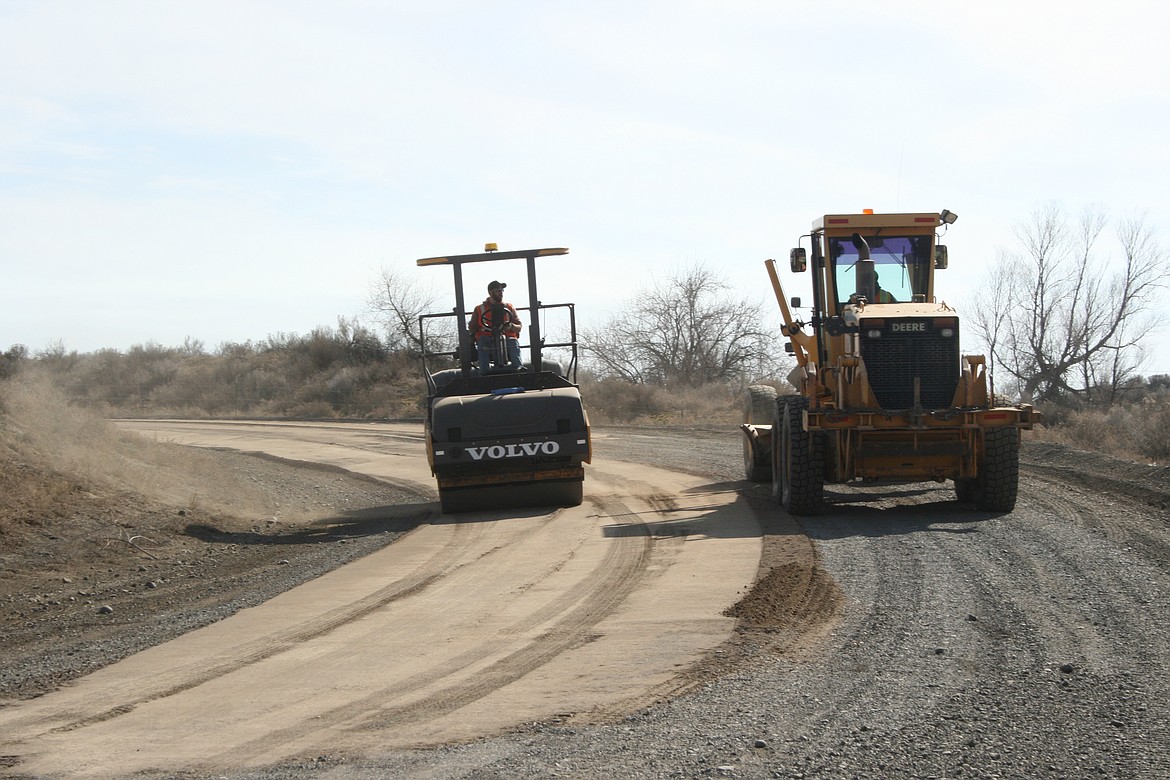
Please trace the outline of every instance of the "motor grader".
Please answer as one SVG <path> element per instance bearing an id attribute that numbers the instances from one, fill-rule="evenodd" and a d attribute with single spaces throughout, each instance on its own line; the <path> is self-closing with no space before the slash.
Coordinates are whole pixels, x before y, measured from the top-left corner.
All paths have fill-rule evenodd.
<path id="1" fill-rule="evenodd" d="M 772 259 L 764 262 L 782 315 L 786 349 L 797 361 L 787 380 L 797 389 L 794 395 L 779 394 L 771 384 L 748 387 L 743 423 L 745 472 L 748 480 L 772 483 L 773 496 L 792 515 L 816 514 L 822 508 L 824 483 L 952 481 L 958 500 L 987 511 L 1009 512 L 1017 499 L 1020 430 L 1030 429 L 1041 417 L 1030 405 L 999 403 L 990 390 L 984 356 L 961 354 L 959 313 L 935 297 L 934 272 L 948 268 L 948 253 L 937 237 L 958 219 L 953 212 L 875 214 L 870 209 L 860 214 L 828 214 L 813 221 L 808 246 L 790 250 L 790 271 L 812 274 L 812 303 L 808 322 L 793 318 L 792 310 L 802 308 L 800 298 L 786 299 Z"/>

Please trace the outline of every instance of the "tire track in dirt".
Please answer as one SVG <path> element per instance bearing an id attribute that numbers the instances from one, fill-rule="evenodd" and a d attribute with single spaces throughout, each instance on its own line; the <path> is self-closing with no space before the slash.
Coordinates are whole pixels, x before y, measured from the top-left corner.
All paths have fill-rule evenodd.
<path id="1" fill-rule="evenodd" d="M 1120 668 L 1132 663 L 1142 669 L 1159 663 L 1148 638 L 1165 631 L 1163 626 L 1154 622 L 1144 607 L 1164 600 L 1164 594 L 1170 591 L 1170 578 L 1165 571 L 1168 545 L 1153 523 L 1128 508 L 1115 509 L 1102 502 L 1071 500 L 1052 488 L 1063 484 L 1039 478 L 1040 486 L 1030 482 L 1023 490 L 1027 500 L 1043 509 L 1028 515 L 1042 520 L 1025 526 L 1005 525 L 1012 543 L 1003 546 L 1003 555 L 1010 558 L 1009 569 L 1016 576 L 1021 570 L 1031 574 L 1018 589 L 1030 615 L 1043 617 L 1044 641 L 1036 641 L 1038 647 L 1052 646 L 1054 651 L 1105 668 Z M 1146 628 L 1118 641 L 1115 634 L 1120 626 L 1135 628 L 1145 624 Z"/>
<path id="2" fill-rule="evenodd" d="M 592 573 L 540 609 L 529 614 L 502 630 L 499 637 L 416 675 L 396 681 L 392 690 L 380 689 L 320 715 L 316 723 L 295 725 L 215 756 L 216 763 L 238 763 L 270 754 L 281 745 L 299 742 L 310 734 L 327 728 L 355 731 L 382 731 L 404 724 L 431 720 L 448 715 L 516 681 L 566 651 L 592 641 L 592 631 L 600 621 L 610 616 L 645 579 L 655 546 L 649 527 L 624 503 L 612 497 L 591 497 L 591 501 L 607 516 L 631 521 L 639 530 L 616 538 Z M 387 705 L 387 698 L 402 700 L 494 655 L 514 642 L 513 638 L 554 619 L 555 623 L 535 640 L 503 656 L 476 674 L 471 683 L 456 682 L 428 692 L 423 699 Z"/>
<path id="3" fill-rule="evenodd" d="M 1022 483 L 1016 513 L 1000 515 L 969 512 L 940 502 L 888 510 L 849 510 L 806 522 L 810 535 L 829 551 L 831 566 L 847 585 L 854 603 L 832 657 L 855 675 L 834 681 L 831 694 L 820 690 L 812 695 L 829 706 L 801 716 L 848 723 L 876 710 L 893 711 L 896 705 L 907 719 L 938 711 L 945 718 L 962 703 L 985 695 L 989 677 L 1000 675 L 1014 681 L 1050 681 L 1054 689 L 1075 668 L 1077 675 L 1145 679 L 1162 677 L 1157 659 L 1165 629 L 1134 605 L 1153 604 L 1170 584 L 1156 562 L 1136 567 L 1124 565 L 1134 538 L 1112 529 L 1113 521 L 1090 503 L 1067 499 L 1050 481 L 1029 479 Z M 929 685 L 920 684 L 924 669 L 929 671 Z M 918 680 L 906 675 L 913 668 Z"/>
<path id="4" fill-rule="evenodd" d="M 58 691 L 5 719 L 6 745 L 18 746 L 29 773 L 115 774 L 166 766 L 175 769 L 257 766 L 319 751 L 359 755 L 378 748 L 465 740 L 543 718 L 614 716 L 693 686 L 689 670 L 728 637 L 733 621 L 720 613 L 751 580 L 759 559 L 759 532 L 754 513 L 731 486 L 698 482 L 674 472 L 595 462 L 586 506 L 557 513 L 471 516 L 421 527 L 394 545 L 247 613 L 83 679 L 74 691 Z M 321 458 L 324 463 L 369 474 L 420 481 L 416 438 L 395 441 L 380 431 L 317 434 L 297 424 L 286 439 L 240 426 L 219 426 L 215 433 L 199 427 L 176 436 L 208 446 L 261 451 L 287 459 Z M 122 747 L 134 739 L 131 755 Z"/>
<path id="5" fill-rule="evenodd" d="M 55 725 L 50 732 L 65 732 L 104 721 L 127 713 L 143 703 L 172 696 L 265 660 L 312 639 L 326 634 L 383 608 L 398 600 L 420 592 L 467 562 L 467 555 L 483 535 L 482 526 L 474 524 L 454 524 L 451 539 L 418 570 L 401 579 L 342 608 L 282 631 L 270 633 L 230 649 L 232 657 L 219 660 L 205 658 L 171 672 L 151 690 L 151 681 L 140 680 L 136 696 L 105 710 L 68 723 Z M 12 727 L 36 726 L 36 721 L 14 721 Z M 46 716 L 40 721 L 55 720 L 55 716 Z"/>
<path id="6" fill-rule="evenodd" d="M 1170 558 L 1170 531 L 1165 528 L 1159 534 L 1144 517 L 1131 515 L 1118 517 L 1102 518 L 1095 513 L 1094 508 L 1100 507 L 1107 501 L 1106 494 L 1086 492 L 1075 477 L 1062 478 L 1059 471 L 1027 469 L 1030 482 L 1043 484 L 1049 489 L 1036 491 L 1036 500 L 1042 502 L 1060 512 L 1071 521 L 1112 542 L 1140 550 L 1150 560 L 1165 560 Z M 1075 504 L 1061 496 L 1074 490 L 1082 500 Z M 1131 488 L 1128 493 L 1121 493 L 1145 501 L 1147 497 L 1141 494 L 1134 495 Z M 1113 487 L 1118 483 L 1106 483 Z"/>

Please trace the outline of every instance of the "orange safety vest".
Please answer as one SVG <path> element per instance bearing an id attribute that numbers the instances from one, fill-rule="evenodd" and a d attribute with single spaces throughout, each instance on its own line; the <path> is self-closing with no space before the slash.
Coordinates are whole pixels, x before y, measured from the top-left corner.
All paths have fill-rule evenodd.
<path id="1" fill-rule="evenodd" d="M 469 329 L 475 338 L 492 335 L 492 325 L 491 308 L 494 302 L 489 298 L 475 307 L 469 325 Z M 501 304 L 504 308 L 505 314 L 502 330 L 506 336 L 514 338 L 518 336 L 521 330 L 522 323 L 512 303 L 505 302 Z"/>

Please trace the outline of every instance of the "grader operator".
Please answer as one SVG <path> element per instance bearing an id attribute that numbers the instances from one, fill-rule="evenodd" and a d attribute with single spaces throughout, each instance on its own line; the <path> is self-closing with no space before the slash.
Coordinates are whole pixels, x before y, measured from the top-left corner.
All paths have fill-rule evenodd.
<path id="1" fill-rule="evenodd" d="M 782 332 L 798 365 L 788 377 L 797 394 L 780 396 L 770 384 L 749 387 L 743 422 L 746 477 L 757 482 L 772 481 L 773 495 L 792 515 L 816 514 L 822 507 L 824 484 L 858 480 L 908 482 L 953 480 L 958 499 L 985 511 L 1010 512 L 1017 498 L 1019 433 L 1041 419 L 1030 405 L 999 404 L 989 390 L 984 356 L 960 353 L 960 319 L 957 312 L 934 297 L 934 273 L 948 267 L 948 253 L 935 234 L 957 221 L 954 212 L 878 214 L 868 210 L 861 214 L 826 215 L 814 221 L 809 238 L 811 253 L 803 246 L 790 251 L 790 270 L 805 273 L 812 259 L 812 304 L 809 322 L 794 319 L 771 259 L 765 263 L 783 317 Z M 792 308 L 800 308 L 800 298 L 792 299 Z"/>

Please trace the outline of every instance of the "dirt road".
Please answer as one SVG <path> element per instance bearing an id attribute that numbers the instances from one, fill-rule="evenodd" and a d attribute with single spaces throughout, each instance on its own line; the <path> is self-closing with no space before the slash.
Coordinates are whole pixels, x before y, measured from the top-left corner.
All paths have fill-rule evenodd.
<path id="1" fill-rule="evenodd" d="M 21 756 L 20 771 L 34 775 L 117 776 L 150 769 L 206 771 L 272 764 L 293 756 L 333 751 L 353 753 L 464 740 L 569 713 L 607 714 L 631 712 L 689 686 L 688 671 L 708 652 L 729 638 L 736 621 L 722 614 L 753 584 L 760 558 L 761 535 L 756 513 L 736 490 L 677 472 L 601 459 L 589 469 L 586 504 L 565 510 L 434 517 L 391 546 L 251 609 L 105 668 L 63 689 L 0 711 L 0 753 Z M 149 422 L 126 426 L 180 443 L 267 453 L 289 459 L 322 462 L 416 488 L 431 486 L 418 426 Z"/>
<path id="2" fill-rule="evenodd" d="M 138 655 L 60 690 L 0 708 L 0 772 L 21 777 L 98 774 L 121 777 L 141 766 L 140 780 L 182 777 L 234 780 L 367 780 L 390 777 L 472 780 L 561 777 L 738 778 L 1099 778 L 1165 780 L 1170 756 L 1170 470 L 1029 442 L 1022 455 L 1020 502 L 1010 515 L 979 512 L 956 503 L 950 485 L 831 486 L 825 514 L 797 522 L 777 509 L 765 487 L 744 482 L 736 432 L 714 429 L 618 429 L 600 434 L 581 512 L 478 517 L 457 525 L 434 516 L 381 552 L 182 639 Z M 370 426 L 200 426 L 170 432 L 172 438 L 328 460 L 353 469 L 379 468 L 412 489 L 432 484 L 416 463 L 417 429 Z M 732 636 L 720 606 L 735 603 Z M 432 502 L 400 508 L 414 519 Z M 474 611 L 463 600 L 494 606 Z"/>

